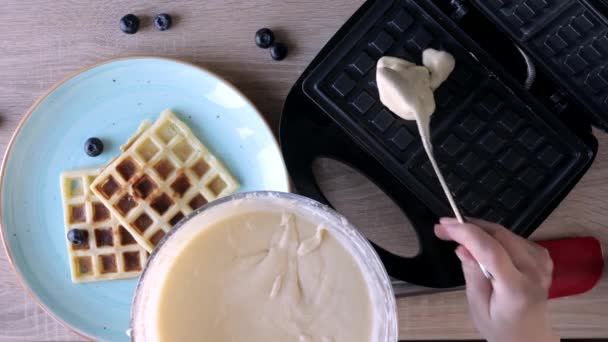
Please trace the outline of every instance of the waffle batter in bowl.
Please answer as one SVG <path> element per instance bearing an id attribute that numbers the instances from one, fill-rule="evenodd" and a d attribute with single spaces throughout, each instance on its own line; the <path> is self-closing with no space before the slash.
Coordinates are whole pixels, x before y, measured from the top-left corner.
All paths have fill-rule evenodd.
<path id="1" fill-rule="evenodd" d="M 339 342 L 397 341 L 397 327 L 395 301 L 389 279 L 378 257 L 369 243 L 345 219 L 326 207 L 300 196 L 281 193 L 259 192 L 235 195 L 218 201 L 194 213 L 176 227 L 153 254 L 140 280 L 132 308 L 132 336 L 135 341 L 255 341 Z"/>

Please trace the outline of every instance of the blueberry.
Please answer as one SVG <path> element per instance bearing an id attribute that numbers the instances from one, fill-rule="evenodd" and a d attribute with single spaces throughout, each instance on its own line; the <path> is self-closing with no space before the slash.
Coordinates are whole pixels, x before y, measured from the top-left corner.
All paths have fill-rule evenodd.
<path id="1" fill-rule="evenodd" d="M 171 27 L 172 21 L 172 19 L 170 15 L 165 13 L 164 13 L 157 15 L 154 19 L 154 24 L 157 29 L 161 31 L 163 31 L 167 30 Z"/>
<path id="2" fill-rule="evenodd" d="M 273 31 L 267 28 L 262 28 L 256 32 L 255 39 L 256 44 L 258 47 L 266 49 L 272 46 L 275 40 L 274 34 Z"/>
<path id="3" fill-rule="evenodd" d="M 278 61 L 285 59 L 288 53 L 288 49 L 286 45 L 282 43 L 278 42 L 273 44 L 270 50 L 271 57 L 275 60 Z"/>
<path id="4" fill-rule="evenodd" d="M 120 28 L 122 32 L 129 34 L 133 34 L 137 32 L 139 28 L 139 18 L 136 16 L 132 14 L 128 14 L 121 18 L 120 23 Z"/>
<path id="5" fill-rule="evenodd" d="M 94 157 L 98 156 L 102 153 L 104 148 L 103 143 L 99 138 L 92 137 L 92 138 L 87 139 L 84 146 L 85 152 L 88 156 Z"/>
<path id="6" fill-rule="evenodd" d="M 73 244 L 77 246 L 79 246 L 85 244 L 88 240 L 88 233 L 86 230 L 76 229 L 72 229 L 68 231 L 67 235 L 67 239 Z"/>

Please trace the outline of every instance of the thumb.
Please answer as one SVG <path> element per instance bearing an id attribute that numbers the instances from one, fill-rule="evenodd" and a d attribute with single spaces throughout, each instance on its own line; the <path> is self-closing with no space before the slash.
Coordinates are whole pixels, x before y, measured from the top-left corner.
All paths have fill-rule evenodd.
<path id="1" fill-rule="evenodd" d="M 489 317 L 490 309 L 490 300 L 493 290 L 491 282 L 485 277 L 478 263 L 467 249 L 460 245 L 455 252 L 461 262 L 465 280 L 466 282 L 466 292 L 469 305 L 474 316 L 481 315 L 485 318 Z M 474 317 L 475 319 L 482 317 Z"/>

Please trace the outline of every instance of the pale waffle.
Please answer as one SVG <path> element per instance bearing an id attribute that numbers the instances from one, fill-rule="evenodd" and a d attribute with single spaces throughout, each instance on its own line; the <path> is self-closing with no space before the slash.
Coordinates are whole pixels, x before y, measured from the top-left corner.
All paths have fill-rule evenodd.
<path id="1" fill-rule="evenodd" d="M 87 232 L 87 241 L 81 245 L 75 245 L 66 239 L 72 281 L 77 283 L 94 281 L 124 279 L 139 276 L 149 255 L 146 250 L 139 246 L 131 234 L 121 226 L 119 222 L 89 189 L 90 184 L 100 173 L 102 169 L 87 169 L 83 170 L 64 171 L 61 175 L 61 186 L 65 228 L 66 235 L 70 229 L 78 229 Z"/>
<path id="2" fill-rule="evenodd" d="M 235 192 L 239 185 L 235 179 L 216 157 L 197 139 L 188 127 L 169 110 L 163 112 L 158 120 L 150 126 L 139 130 L 137 135 L 126 144 L 122 154 L 110 163 L 92 183 L 91 189 L 115 216 L 145 250 L 151 251 L 172 227 L 186 215 L 209 202 Z"/>

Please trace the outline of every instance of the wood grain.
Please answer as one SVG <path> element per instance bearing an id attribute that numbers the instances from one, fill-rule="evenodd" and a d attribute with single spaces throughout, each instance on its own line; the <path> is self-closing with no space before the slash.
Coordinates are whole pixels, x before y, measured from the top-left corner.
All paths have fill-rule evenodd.
<path id="1" fill-rule="evenodd" d="M 3 27 L 0 41 L 0 149 L 4 151 L 13 131 L 29 106 L 50 86 L 80 68 L 112 57 L 148 54 L 178 58 L 210 68 L 233 83 L 252 99 L 276 130 L 283 101 L 292 84 L 323 45 L 347 18 L 362 4 L 363 0 L 248 0 L 117 1 L 45 0 L 4 0 L 0 17 Z M 329 196 L 340 203 L 339 207 L 376 240 L 395 242 L 389 247 L 405 255 L 414 253 L 417 247 L 413 235 L 406 229 L 398 229 L 407 219 L 373 186 L 363 182 L 358 174 L 322 160 L 317 166 L 317 172 Z M 601 238 L 604 248 L 608 247 L 608 153 L 608 138 L 605 134 L 596 132 L 600 140 L 600 155 L 587 175 L 537 233 L 536 238 L 589 235 Z M 465 298 L 462 292 L 448 293 L 408 298 L 399 300 L 400 334 L 403 339 L 472 338 L 479 337 L 468 318 Z M 23 290 L 2 252 L 0 256 L 0 341 L 55 341 L 80 339 L 36 306 Z M 552 302 L 551 306 L 555 322 L 564 337 L 608 337 L 608 281 L 605 277 L 599 286 L 587 294 Z M 253 43 L 253 33 L 262 26 L 271 26 L 278 34 L 278 39 L 287 42 L 291 49 L 289 58 L 281 63 L 270 62 L 267 51 L 257 49 Z M 142 30 L 136 35 L 124 35 L 117 29 L 120 16 L 131 12 L 143 17 Z M 165 32 L 156 32 L 151 25 L 151 17 L 160 12 L 170 12 L 176 20 L 174 28 Z"/>

